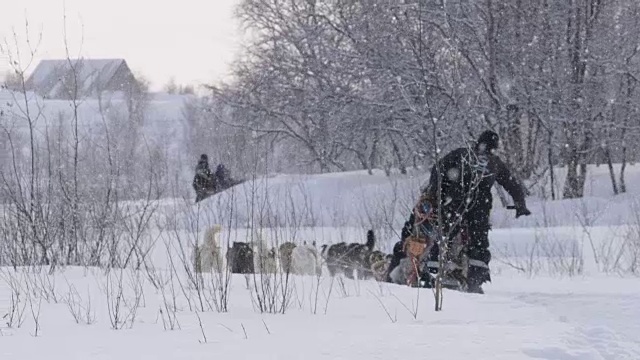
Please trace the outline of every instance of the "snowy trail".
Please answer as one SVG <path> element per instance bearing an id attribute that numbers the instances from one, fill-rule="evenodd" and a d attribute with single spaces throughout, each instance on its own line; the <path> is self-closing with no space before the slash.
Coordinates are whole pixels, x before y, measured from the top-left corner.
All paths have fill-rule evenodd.
<path id="1" fill-rule="evenodd" d="M 540 279 L 517 282 L 505 281 L 493 287 L 491 295 L 497 297 L 503 297 L 532 306 L 542 307 L 560 322 L 571 325 L 575 328 L 565 337 L 566 347 L 545 346 L 524 351 L 534 358 L 549 359 L 583 359 L 585 354 L 572 353 L 569 349 L 575 346 L 591 348 L 597 355 L 594 359 L 612 360 L 617 359 L 640 359 L 640 279 L 621 279 L 611 278 L 595 279 L 588 279 L 565 281 L 545 281 Z"/>

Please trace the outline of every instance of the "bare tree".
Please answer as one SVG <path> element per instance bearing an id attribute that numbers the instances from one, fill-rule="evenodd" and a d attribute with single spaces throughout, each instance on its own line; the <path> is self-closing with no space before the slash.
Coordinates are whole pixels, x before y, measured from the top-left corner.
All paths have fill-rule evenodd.
<path id="1" fill-rule="evenodd" d="M 223 120 L 270 145 L 264 147 L 275 156 L 271 164 L 278 166 L 281 156 L 287 165 L 277 170 L 322 171 L 381 168 L 388 172 L 395 167 L 405 174 L 407 167 L 433 164 L 429 116 L 424 99 L 430 99 L 432 109 L 447 106 L 439 136 L 450 136 L 442 143 L 453 148 L 486 127 L 501 134 L 506 162 L 520 178 L 529 179 L 530 188 L 547 175 L 555 182 L 553 166 L 566 165 L 568 170 L 563 197 L 582 197 L 587 164 L 602 158 L 625 163 L 636 154 L 633 138 L 638 135 L 633 122 L 637 60 L 633 34 L 640 33 L 634 15 L 638 5 L 628 0 L 606 2 L 587 0 L 558 3 L 541 0 L 508 2 L 493 0 L 479 2 L 414 0 L 397 3 L 370 1 L 363 3 L 289 0 L 277 3 L 261 0 L 243 0 L 236 14 L 253 36 L 235 67 L 237 82 L 213 87 L 215 99 L 230 113 Z M 605 124 L 617 124 L 619 131 L 607 130 Z M 623 181 L 624 164 L 618 177 Z M 556 198 L 554 183 L 551 198 Z"/>

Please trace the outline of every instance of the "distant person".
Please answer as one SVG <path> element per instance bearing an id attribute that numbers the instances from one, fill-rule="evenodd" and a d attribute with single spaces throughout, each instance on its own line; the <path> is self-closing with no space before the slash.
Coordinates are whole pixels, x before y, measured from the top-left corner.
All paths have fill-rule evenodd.
<path id="1" fill-rule="evenodd" d="M 202 154 L 195 168 L 195 174 L 192 185 L 196 193 L 196 202 L 200 201 L 206 197 L 208 193 L 215 192 L 216 186 L 215 179 L 210 169 L 208 160 L 208 156 L 206 154 Z"/>
<path id="2" fill-rule="evenodd" d="M 216 182 L 219 188 L 224 189 L 228 188 L 232 186 L 233 181 L 230 177 L 229 171 L 227 169 L 223 164 L 219 164 L 216 169 L 215 174 L 215 176 Z"/>

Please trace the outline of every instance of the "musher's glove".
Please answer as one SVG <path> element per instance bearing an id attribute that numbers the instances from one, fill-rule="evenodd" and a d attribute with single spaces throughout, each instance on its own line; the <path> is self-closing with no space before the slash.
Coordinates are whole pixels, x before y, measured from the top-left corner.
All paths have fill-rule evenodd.
<path id="1" fill-rule="evenodd" d="M 531 215 L 531 213 L 529 209 L 523 204 L 521 204 L 516 206 L 516 216 L 515 214 L 516 219 L 520 217 L 521 216 L 527 216 Z"/>

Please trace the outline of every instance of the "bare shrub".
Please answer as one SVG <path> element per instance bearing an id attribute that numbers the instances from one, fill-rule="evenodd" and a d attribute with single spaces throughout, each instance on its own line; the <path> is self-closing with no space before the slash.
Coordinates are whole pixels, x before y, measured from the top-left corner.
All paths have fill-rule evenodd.
<path id="1" fill-rule="evenodd" d="M 370 291 L 369 291 L 372 296 L 374 296 L 387 316 L 391 322 L 392 323 L 396 323 L 397 321 L 397 311 L 392 315 L 380 297 L 376 294 Z"/>
<path id="2" fill-rule="evenodd" d="M 584 242 L 585 237 L 589 244 L 595 262 L 598 266 L 602 261 L 600 251 L 598 251 L 596 242 L 591 233 L 592 229 L 601 215 L 606 212 L 606 208 L 595 211 L 591 211 L 589 208 L 588 203 L 584 198 L 579 199 L 579 204 L 576 209 L 575 216 L 582 228 Z"/>
<path id="3" fill-rule="evenodd" d="M 499 247 L 495 249 L 496 258 L 496 262 L 502 263 L 531 277 L 538 275 L 542 273 L 557 276 L 577 276 L 582 274 L 584 270 L 584 249 L 582 243 L 573 236 L 567 237 L 559 237 L 556 233 L 557 229 L 553 228 L 536 228 L 534 231 L 534 239 L 533 243 L 517 243 L 513 245 L 506 244 L 504 247 Z"/>
<path id="4" fill-rule="evenodd" d="M 92 325 L 96 320 L 96 316 L 91 304 L 91 292 L 87 288 L 86 303 L 74 285 L 67 281 L 69 290 L 67 294 L 62 300 L 66 305 L 76 324 L 81 324 Z"/>
<path id="5" fill-rule="evenodd" d="M 315 275 L 311 276 L 304 276 L 294 279 L 294 286 L 293 284 L 294 292 L 293 297 L 295 302 L 300 310 L 304 310 L 307 305 L 310 313 L 315 315 L 318 314 L 318 307 L 320 300 L 321 289 L 323 291 L 325 290 L 322 286 L 324 279 L 321 272 L 319 272 Z"/>
<path id="6" fill-rule="evenodd" d="M 31 336 L 38 337 L 40 330 L 40 319 L 42 300 L 41 292 L 35 289 L 31 289 L 31 282 L 27 281 L 26 284 L 27 289 L 26 290 L 27 298 L 34 325 L 34 331 Z M 35 302 L 37 299 L 37 305 Z"/>
<path id="7" fill-rule="evenodd" d="M 106 280 L 102 288 L 107 300 L 107 308 L 110 322 L 112 329 L 119 330 L 126 327 L 130 329 L 134 326 L 138 310 L 141 305 L 143 294 L 143 282 L 141 274 L 137 271 L 129 271 L 122 269 L 108 271 L 106 275 Z M 124 277 L 126 272 L 128 274 L 129 282 L 129 288 L 125 287 Z"/>
<path id="8" fill-rule="evenodd" d="M 262 251 L 269 245 L 255 236 L 259 234 L 268 233 L 271 239 L 270 243 L 276 249 L 273 253 L 276 258 L 280 258 L 279 253 L 280 245 L 292 240 L 287 238 L 287 230 L 291 233 L 297 233 L 301 223 L 300 217 L 304 216 L 304 212 L 289 212 L 287 216 L 280 217 L 278 206 L 274 206 L 274 202 L 278 203 L 281 198 L 274 198 L 267 188 L 267 180 L 260 182 L 254 179 L 251 183 L 244 200 L 251 216 L 248 229 L 250 236 L 248 240 L 252 247 Z M 262 270 L 249 275 L 249 289 L 254 307 L 261 313 L 279 313 L 284 314 L 293 301 L 294 282 L 292 276 L 292 266 L 281 266 L 276 269 L 268 269 L 270 265 L 265 264 L 264 251 L 261 257 L 258 253 L 258 268 Z M 292 196 L 288 190 L 285 196 Z"/>
<path id="9" fill-rule="evenodd" d="M 181 222 L 177 217 L 181 214 L 188 217 L 185 231 L 182 226 L 172 226 L 172 232 L 164 237 L 166 255 L 170 263 L 171 271 L 175 274 L 171 277 L 179 282 L 180 288 L 188 303 L 189 308 L 192 312 L 195 308 L 201 312 L 208 311 L 209 306 L 205 295 L 204 282 L 201 274 L 196 271 L 198 265 L 193 261 L 198 259 L 190 255 L 198 248 L 200 232 L 201 228 L 199 211 L 194 211 L 186 204 L 187 200 L 185 198 L 185 207 L 174 208 L 174 211 L 166 216 L 173 217 L 167 222 Z M 176 256 L 178 261 L 173 261 Z M 184 275 L 185 279 L 181 279 Z M 182 212 L 183 209 L 187 211 Z"/>
<path id="10" fill-rule="evenodd" d="M 640 203 L 636 200 L 631 205 L 632 221 L 626 229 L 622 239 L 617 242 L 618 246 L 614 247 L 613 251 L 610 252 L 612 256 L 608 257 L 611 269 L 621 274 L 640 275 Z"/>
<path id="11" fill-rule="evenodd" d="M 206 343 L 208 342 L 202 321 L 200 316 L 197 310 L 196 310 L 195 314 L 196 314 L 198 321 L 198 322 L 203 338 L 202 340 L 198 340 L 202 343 Z"/>
<path id="12" fill-rule="evenodd" d="M 29 302 L 29 297 L 28 290 L 24 289 L 22 285 L 25 283 L 24 278 L 19 275 L 22 272 L 0 269 L 0 275 L 11 291 L 8 309 L 6 314 L 2 317 L 5 321 L 8 328 L 20 328 L 25 320 L 25 312 L 27 305 Z"/>

